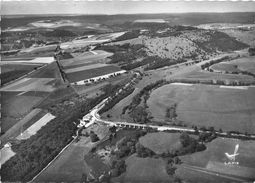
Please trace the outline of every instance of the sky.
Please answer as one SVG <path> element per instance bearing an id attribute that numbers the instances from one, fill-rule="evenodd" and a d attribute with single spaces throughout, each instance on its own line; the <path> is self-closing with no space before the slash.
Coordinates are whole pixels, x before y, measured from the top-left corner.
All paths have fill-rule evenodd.
<path id="1" fill-rule="evenodd" d="M 133 0 L 118 0 L 84 1 L 67 0 L 63 1 L 57 0 L 50 0 L 46 1 L 42 0 L 36 1 L 32 0 L 28 1 L 27 0 L 17 1 L 1 0 L 1 14 L 5 15 L 18 14 L 124 14 L 147 13 L 174 13 L 197 12 L 255 12 L 255 1 L 248 1 L 244 2 L 238 1 L 163 1 L 159 1 L 139 0 L 141 1 Z"/>

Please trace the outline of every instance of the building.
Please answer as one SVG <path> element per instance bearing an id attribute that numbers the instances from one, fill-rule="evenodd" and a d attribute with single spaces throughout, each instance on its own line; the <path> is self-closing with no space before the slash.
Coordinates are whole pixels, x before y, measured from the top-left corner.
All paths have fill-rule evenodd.
<path id="1" fill-rule="evenodd" d="M 122 70 L 118 71 L 110 73 L 107 74 L 94 77 L 93 77 L 86 79 L 75 82 L 70 83 L 72 84 L 79 85 L 89 84 L 97 82 L 108 79 L 109 78 L 114 77 L 127 72 L 126 70 Z"/>

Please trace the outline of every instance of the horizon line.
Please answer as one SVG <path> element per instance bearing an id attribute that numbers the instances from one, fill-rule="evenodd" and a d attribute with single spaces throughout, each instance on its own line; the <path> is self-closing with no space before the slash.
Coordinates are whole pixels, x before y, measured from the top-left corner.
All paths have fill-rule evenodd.
<path id="1" fill-rule="evenodd" d="M 110 15 L 108 16 L 115 15 L 149 15 L 166 14 L 183 14 L 198 13 L 196 14 L 203 13 L 211 14 L 230 13 L 255 13 L 255 11 L 233 11 L 211 12 L 202 11 L 196 12 L 190 11 L 192 12 L 174 12 L 170 13 L 166 12 L 158 13 L 124 13 L 110 14 L 104 13 L 106 14 L 101 13 L 103 14 L 97 13 L 98 14 L 93 14 L 75 13 L 43 13 L 39 14 L 41 13 L 22 14 L 2 14 L 2 16 L 19 16 L 24 15 L 22 16 L 31 15 L 77 15 L 75 16 L 82 15 L 89 15 L 87 16 L 94 15 Z"/>

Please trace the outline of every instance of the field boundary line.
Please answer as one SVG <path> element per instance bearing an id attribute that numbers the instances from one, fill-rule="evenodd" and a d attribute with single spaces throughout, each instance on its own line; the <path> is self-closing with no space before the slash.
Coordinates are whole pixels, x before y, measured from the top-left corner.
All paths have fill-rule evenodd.
<path id="1" fill-rule="evenodd" d="M 227 174 L 221 173 L 220 172 L 218 173 L 214 171 L 204 168 L 198 167 L 187 165 L 183 165 L 184 170 L 185 169 L 189 169 L 194 171 L 201 172 L 207 174 L 212 175 L 216 174 L 217 176 L 222 177 L 228 179 L 235 180 L 233 181 L 245 182 L 245 180 L 241 178 L 233 177 L 233 174 L 232 176 Z"/>
<path id="2" fill-rule="evenodd" d="M 34 176 L 32 180 L 27 183 L 32 183 L 37 177 L 41 175 L 41 173 L 49 167 L 62 153 L 71 145 L 78 136 L 75 136 L 75 138 L 73 138 L 73 140 L 64 147 L 57 155 L 58 156 L 54 156 L 56 157 L 45 166 L 47 167 L 44 167 L 35 177 Z"/>
<path id="3" fill-rule="evenodd" d="M 9 82 L 2 85 L 1 88 L 2 88 L 15 82 L 18 80 L 22 79 L 33 73 L 33 72 L 41 70 L 43 68 L 49 64 L 44 64 L 44 65 L 35 70 L 33 70 L 28 73 L 24 75 Z"/>

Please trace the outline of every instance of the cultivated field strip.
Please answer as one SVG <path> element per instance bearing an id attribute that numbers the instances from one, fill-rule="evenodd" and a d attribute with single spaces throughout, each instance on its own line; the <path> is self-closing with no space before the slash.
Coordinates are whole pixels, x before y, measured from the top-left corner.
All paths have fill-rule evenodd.
<path id="1" fill-rule="evenodd" d="M 109 66 L 106 64 L 101 64 L 97 63 L 99 64 L 93 64 L 85 66 L 79 66 L 74 68 L 74 67 L 69 69 L 65 69 L 66 74 L 67 73 L 70 73 L 82 71 L 93 69 L 98 68 Z"/>

